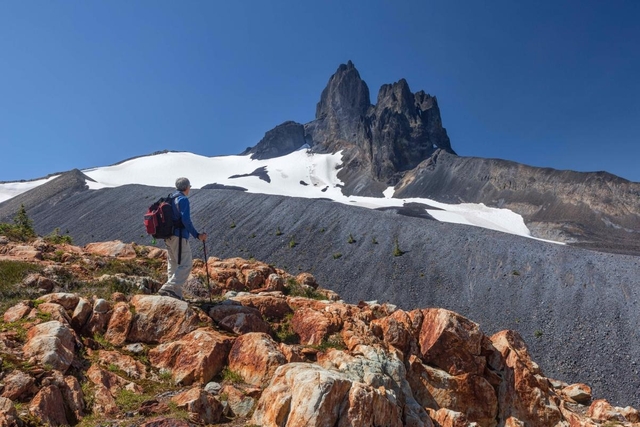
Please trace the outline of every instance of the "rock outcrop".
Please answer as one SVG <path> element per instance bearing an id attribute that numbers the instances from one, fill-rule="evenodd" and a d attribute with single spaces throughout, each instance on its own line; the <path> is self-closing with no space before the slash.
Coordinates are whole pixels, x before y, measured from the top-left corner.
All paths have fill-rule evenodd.
<path id="1" fill-rule="evenodd" d="M 107 299 L 61 291 L 44 295 L 37 300 L 21 300 L 6 309 L 0 328 L 0 358 L 3 362 L 0 377 L 0 425 L 20 425 L 22 419 L 54 426 L 76 425 L 89 415 L 100 424 L 128 425 L 130 417 L 137 417 L 138 425 L 180 425 L 179 413 L 198 424 L 249 422 L 260 426 L 482 426 L 593 426 L 605 423 L 632 426 L 640 422 L 639 412 L 631 407 L 616 407 L 598 395 L 596 401 L 588 384 L 569 384 L 546 377 L 530 355 L 522 336 L 508 329 L 488 337 L 478 324 L 450 310 L 435 308 L 400 310 L 393 305 L 367 301 L 354 305 L 326 299 L 315 278 L 309 274 L 292 275 L 278 269 L 285 283 L 283 291 L 234 292 L 221 287 L 211 288 L 211 294 L 189 303 L 161 296 L 113 293 Z M 254 272 L 274 270 L 260 262 L 238 259 L 215 259 L 209 274 L 225 284 L 224 275 L 243 273 L 249 283 Z M 268 326 L 269 333 L 221 327 L 228 318 L 241 315 L 260 316 Z M 83 324 L 75 314 L 80 306 L 94 307 Z M 72 269 L 82 275 L 87 257 L 79 259 Z M 20 402 L 26 411 L 15 410 Z M 291 295 L 304 289 L 304 296 Z M 143 264 L 146 258 L 133 260 Z"/>
<path id="2" fill-rule="evenodd" d="M 286 122 L 269 131 L 255 147 L 246 150 L 241 154 L 251 154 L 254 159 L 266 159 L 287 154 L 307 144 L 314 152 L 333 152 L 344 150 L 344 163 L 338 177 L 346 183 L 342 192 L 349 194 L 381 196 L 384 189 L 398 182 L 403 172 L 412 169 L 438 149 L 454 153 L 442 122 L 436 98 L 422 91 L 412 93 L 407 82 L 403 79 L 393 84 L 383 85 L 379 91 L 376 105 L 371 104 L 369 89 L 352 62 L 341 64 L 329 80 L 316 107 L 315 120 L 303 125 L 292 122 Z"/>

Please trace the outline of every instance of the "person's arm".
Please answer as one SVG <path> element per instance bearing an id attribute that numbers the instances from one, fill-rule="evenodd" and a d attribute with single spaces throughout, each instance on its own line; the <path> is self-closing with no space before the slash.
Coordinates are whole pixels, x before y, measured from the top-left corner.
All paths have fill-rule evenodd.
<path id="1" fill-rule="evenodd" d="M 190 205 L 188 199 L 185 197 L 183 197 L 178 200 L 178 205 L 181 215 L 182 223 L 187 231 L 195 238 L 199 238 L 199 234 L 192 223 L 190 216 Z"/>

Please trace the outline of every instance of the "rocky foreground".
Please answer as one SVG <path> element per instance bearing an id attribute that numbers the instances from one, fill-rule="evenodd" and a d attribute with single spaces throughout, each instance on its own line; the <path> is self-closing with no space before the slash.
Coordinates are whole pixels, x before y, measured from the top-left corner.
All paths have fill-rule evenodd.
<path id="1" fill-rule="evenodd" d="M 319 288 L 312 274 L 293 275 L 255 260 L 210 258 L 206 265 L 197 259 L 186 290 L 189 302 L 153 295 L 161 281 L 165 252 L 157 248 L 110 242 L 81 247 L 48 244 L 40 239 L 26 246 L 0 238 L 0 290 L 6 308 L 0 328 L 0 426 L 71 425 L 182 426 L 198 424 L 277 426 L 603 426 L 640 425 L 640 415 L 636 409 L 615 407 L 601 399 L 593 400 L 588 384 L 568 384 L 545 377 L 529 355 L 522 337 L 508 329 L 486 337 L 477 324 L 449 310 L 431 308 L 403 311 L 391 305 L 365 301 L 355 305 L 343 303 L 335 293 Z M 11 279 L 18 268 L 19 280 Z M 207 287 L 206 270 L 211 278 Z"/>

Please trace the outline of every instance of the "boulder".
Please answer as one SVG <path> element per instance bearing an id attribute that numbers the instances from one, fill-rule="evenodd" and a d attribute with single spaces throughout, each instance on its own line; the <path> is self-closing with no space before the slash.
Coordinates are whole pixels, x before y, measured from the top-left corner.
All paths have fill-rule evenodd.
<path id="1" fill-rule="evenodd" d="M 320 345 L 329 335 L 339 331 L 342 325 L 339 318 L 326 315 L 326 313 L 306 308 L 301 308 L 296 310 L 291 321 L 292 327 L 294 331 L 300 338 L 300 344 L 305 345 Z"/>
<path id="2" fill-rule="evenodd" d="M 539 367 L 531 359 L 522 337 L 516 331 L 502 331 L 495 334 L 490 338 L 493 345 L 502 358 L 504 367 L 501 371 L 502 380 L 498 388 L 499 418 L 507 420 L 510 416 L 516 418 L 526 424 L 554 425 L 562 419 L 562 415 L 546 378 L 542 377 Z"/>
<path id="3" fill-rule="evenodd" d="M 234 416 L 239 417 L 247 417 L 254 408 L 257 402 L 256 398 L 249 395 L 246 390 L 240 389 L 233 385 L 227 385 L 220 391 L 226 398 L 226 402 L 229 406 Z"/>
<path id="4" fill-rule="evenodd" d="M 55 293 L 44 295 L 38 298 L 38 299 L 43 301 L 47 303 L 53 303 L 58 304 L 66 310 L 74 310 L 78 303 L 80 298 L 78 295 L 71 293 L 64 293 Z"/>
<path id="5" fill-rule="evenodd" d="M 59 388 L 63 396 L 66 406 L 73 417 L 67 417 L 70 418 L 76 418 L 73 420 L 69 419 L 69 421 L 80 421 L 84 414 L 84 397 L 82 388 L 79 382 L 74 376 L 69 375 L 64 377 L 64 386 Z"/>
<path id="6" fill-rule="evenodd" d="M 433 409 L 428 409 L 429 416 L 435 421 L 438 427 L 471 427 L 475 425 L 474 423 L 470 423 L 465 414 L 458 412 L 445 408 L 441 408 L 437 410 Z"/>
<path id="7" fill-rule="evenodd" d="M 115 241 L 91 243 L 87 244 L 84 248 L 85 251 L 91 254 L 102 256 L 124 258 L 135 258 L 136 254 L 132 244 L 126 244 L 118 240 Z"/>
<path id="8" fill-rule="evenodd" d="M 107 341 L 116 346 L 121 346 L 126 342 L 131 326 L 132 321 L 134 316 L 127 302 L 117 302 L 114 308 L 107 327 L 104 337 Z"/>
<path id="9" fill-rule="evenodd" d="M 278 367 L 270 384 L 263 392 L 251 420 L 253 424 L 268 426 L 332 426 L 337 425 L 340 418 L 342 403 L 346 401 L 351 387 L 351 381 L 344 375 L 336 371 L 331 371 L 316 365 L 301 363 L 292 363 Z"/>
<path id="10" fill-rule="evenodd" d="M 71 326 L 71 319 L 62 306 L 56 303 L 45 303 L 47 302 L 37 305 L 37 312 L 49 314 L 51 320 L 55 320 L 66 325 Z"/>
<path id="11" fill-rule="evenodd" d="M 225 336 L 210 328 L 200 328 L 190 333 L 178 340 L 160 345 L 149 351 L 149 360 L 152 366 L 161 369 L 171 369 L 173 381 L 184 385 L 195 383 L 205 384 L 222 371 L 233 341 L 231 337 Z"/>
<path id="12" fill-rule="evenodd" d="M 5 427 L 15 427 L 20 425 L 20 421 L 18 416 L 17 411 L 12 401 L 8 398 L 0 397 L 0 426 Z"/>
<path id="13" fill-rule="evenodd" d="M 55 281 L 47 277 L 37 273 L 30 274 L 22 281 L 22 285 L 29 288 L 35 288 L 43 290 L 46 292 L 51 292 L 57 284 Z"/>
<path id="14" fill-rule="evenodd" d="M 17 321 L 23 318 L 31 311 L 32 307 L 30 306 L 28 301 L 22 301 L 17 304 L 9 308 L 3 315 L 3 319 L 5 323 L 12 323 Z"/>
<path id="15" fill-rule="evenodd" d="M 15 370 L 5 376 L 2 381 L 4 385 L 1 396 L 8 399 L 15 401 L 27 396 L 31 396 L 37 392 L 37 388 L 35 385 L 35 379 L 28 374 L 19 370 Z"/>
<path id="16" fill-rule="evenodd" d="M 317 363 L 325 369 L 338 371 L 355 383 L 361 383 L 375 389 L 382 387 L 389 393 L 389 398 L 397 399 L 397 403 L 408 425 L 430 425 L 429 417 L 423 407 L 417 402 L 413 396 L 410 384 L 407 380 L 407 373 L 401 354 L 397 350 L 374 346 L 361 345 L 351 352 L 332 349 L 318 354 Z"/>
<path id="17" fill-rule="evenodd" d="M 228 357 L 230 370 L 241 375 L 246 383 L 256 386 L 266 386 L 269 382 L 277 368 L 286 363 L 286 358 L 279 350 L 277 344 L 272 340 L 270 336 L 264 333 L 248 333 L 238 337 L 233 344 Z"/>
<path id="18" fill-rule="evenodd" d="M 189 418 L 194 421 L 203 424 L 211 424 L 219 422 L 223 415 L 223 406 L 219 401 L 208 393 L 198 387 L 194 387 L 173 397 L 171 401 L 175 403 L 177 407 L 185 409 L 189 414 Z"/>
<path id="19" fill-rule="evenodd" d="M 260 312 L 256 308 L 244 306 L 238 302 L 230 300 L 226 300 L 221 303 L 217 304 L 210 308 L 208 313 L 211 318 L 216 322 L 221 322 L 225 318 L 232 315 L 241 314 L 251 314 L 255 315 L 259 317 L 261 316 Z"/>
<path id="20" fill-rule="evenodd" d="M 135 379 L 143 379 L 147 378 L 147 370 L 144 364 L 127 355 L 124 355 L 116 351 L 99 350 L 98 353 L 98 359 L 100 364 L 107 367 L 111 365 L 116 367 L 125 373 L 129 377 Z"/>
<path id="21" fill-rule="evenodd" d="M 423 318 L 419 332 L 420 357 L 426 363 L 440 368 L 453 375 L 465 373 L 482 374 L 486 364 L 484 359 L 481 355 L 481 344 L 484 335 L 477 324 L 452 311 L 434 308 L 421 310 Z"/>
<path id="22" fill-rule="evenodd" d="M 265 319 L 281 320 L 288 314 L 292 312 L 292 311 L 284 297 L 252 295 L 243 295 L 234 297 L 233 296 L 232 300 L 240 303 L 245 306 L 256 308 Z"/>
<path id="23" fill-rule="evenodd" d="M 561 392 L 564 396 L 574 402 L 582 404 L 588 404 L 591 400 L 592 396 L 591 392 L 591 388 L 587 385 L 578 383 L 579 384 L 573 384 L 563 388 Z"/>
<path id="24" fill-rule="evenodd" d="M 271 326 L 259 316 L 252 313 L 247 314 L 245 313 L 239 313 L 237 314 L 233 314 L 224 318 L 223 320 L 219 322 L 218 326 L 223 330 L 234 333 L 239 335 L 254 332 L 271 333 Z"/>
<path id="25" fill-rule="evenodd" d="M 90 336 L 98 334 L 105 334 L 111 315 L 111 304 L 107 301 L 103 299 L 95 299 L 91 315 L 85 324 L 82 330 L 83 334 Z"/>
<path id="26" fill-rule="evenodd" d="M 314 289 L 317 289 L 318 287 L 317 281 L 313 275 L 307 272 L 303 272 L 303 273 L 298 274 L 295 279 L 297 283 L 302 284 L 300 285 L 308 286 Z"/>
<path id="27" fill-rule="evenodd" d="M 135 311 L 127 338 L 128 342 L 139 342 L 151 344 L 163 343 L 175 340 L 197 329 L 201 320 L 198 313 L 185 302 L 174 298 L 154 295 L 134 295 L 130 302 Z"/>
<path id="28" fill-rule="evenodd" d="M 66 416 L 63 396 L 58 387 L 51 385 L 42 388 L 29 404 L 29 411 L 44 423 L 49 426 L 65 426 L 70 424 Z"/>
<path id="29" fill-rule="evenodd" d="M 96 365 L 92 365 L 89 369 L 86 374 L 90 381 L 99 387 L 101 386 L 105 388 L 113 398 L 116 396 L 120 390 L 126 389 L 138 394 L 142 393 L 142 388 L 136 384 L 111 372 L 103 369 Z"/>
<path id="30" fill-rule="evenodd" d="M 91 315 L 93 310 L 91 303 L 87 299 L 80 297 L 78 303 L 75 308 L 71 317 L 71 325 L 76 331 L 80 331 L 84 326 Z"/>
<path id="31" fill-rule="evenodd" d="M 463 413 L 470 422 L 475 422 L 482 427 L 495 427 L 498 403 L 496 394 L 491 384 L 482 376 L 467 373 L 453 376 L 442 370 L 425 365 L 415 356 L 411 356 L 409 363 L 410 367 L 408 378 L 416 398 L 422 406 L 435 409 L 444 408 Z"/>
<path id="32" fill-rule="evenodd" d="M 282 291 L 285 289 L 285 285 L 284 278 L 280 275 L 275 273 L 271 273 L 267 278 L 263 290 L 268 291 Z"/>
<path id="33" fill-rule="evenodd" d="M 610 404 L 604 399 L 599 399 L 594 401 L 593 401 L 588 410 L 586 415 L 591 418 L 598 421 L 605 422 L 609 421 L 616 422 L 622 422 L 627 421 L 623 414 L 621 413 L 620 408 L 615 407 Z"/>
<path id="34" fill-rule="evenodd" d="M 48 365 L 55 369 L 65 373 L 73 361 L 75 352 L 76 341 L 72 330 L 60 322 L 54 320 L 37 325 L 30 329 L 27 334 L 27 341 L 23 349 L 25 357 L 38 362 L 43 365 Z"/>
<path id="35" fill-rule="evenodd" d="M 371 323 L 371 329 L 376 336 L 401 351 L 406 355 L 415 354 L 419 354 L 417 335 L 416 331 L 420 325 L 414 325 L 413 320 L 406 311 L 398 310 L 387 316 L 378 319 L 374 319 Z"/>

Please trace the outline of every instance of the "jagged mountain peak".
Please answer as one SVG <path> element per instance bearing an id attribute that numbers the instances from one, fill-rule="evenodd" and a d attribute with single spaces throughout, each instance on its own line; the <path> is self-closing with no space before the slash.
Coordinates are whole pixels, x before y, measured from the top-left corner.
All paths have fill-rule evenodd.
<path id="1" fill-rule="evenodd" d="M 323 91 L 319 102 L 316 109 L 316 119 L 324 119 L 336 116 L 350 120 L 356 119 L 365 114 L 370 105 L 370 95 L 368 86 L 362 79 L 358 71 L 352 62 L 348 61 L 346 65 L 342 63 L 331 77 L 327 85 Z"/>

